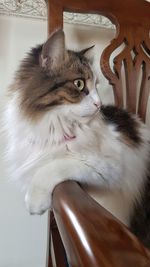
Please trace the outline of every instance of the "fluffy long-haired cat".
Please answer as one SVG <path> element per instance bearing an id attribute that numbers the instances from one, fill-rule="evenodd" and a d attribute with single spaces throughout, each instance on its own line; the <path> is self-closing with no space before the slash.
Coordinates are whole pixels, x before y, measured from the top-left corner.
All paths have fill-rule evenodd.
<path id="1" fill-rule="evenodd" d="M 10 99 L 5 114 L 5 122 L 8 134 L 8 156 L 11 160 L 11 176 L 20 182 L 25 191 L 25 203 L 30 213 L 41 214 L 51 207 L 51 195 L 55 186 L 62 181 L 70 179 L 76 180 L 82 185 L 89 188 L 96 188 L 98 201 L 129 227 L 145 244 L 150 246 L 150 200 L 149 167 L 150 135 L 144 124 L 136 117 L 123 110 L 113 106 L 102 106 L 96 88 L 96 78 L 89 61 L 85 56 L 90 48 L 77 52 L 66 49 L 63 30 L 58 30 L 50 36 L 43 46 L 39 46 L 33 49 L 23 61 L 17 73 L 10 91 Z"/>

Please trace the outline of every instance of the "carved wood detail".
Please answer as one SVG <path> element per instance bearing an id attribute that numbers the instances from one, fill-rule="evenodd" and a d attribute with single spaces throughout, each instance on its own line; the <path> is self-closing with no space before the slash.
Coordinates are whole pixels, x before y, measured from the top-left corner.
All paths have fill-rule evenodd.
<path id="1" fill-rule="evenodd" d="M 126 84 L 126 108 L 130 111 L 134 113 L 137 111 L 141 118 L 145 121 L 147 103 L 148 101 L 150 86 L 150 48 L 149 29 L 144 29 L 139 27 L 135 27 L 130 25 L 120 25 L 120 31 L 116 39 L 112 40 L 111 44 L 104 50 L 101 59 L 101 68 L 105 76 L 113 87 L 114 91 L 115 101 L 118 106 L 123 107 L 123 81 L 122 77 L 121 68 L 124 67 L 125 80 Z M 119 47 L 124 44 L 123 50 L 118 54 L 114 56 L 113 61 L 113 71 L 110 65 L 110 58 L 113 52 Z M 142 77 L 140 81 L 140 85 L 138 85 L 139 82 L 140 72 L 142 73 Z M 138 97 L 138 86 L 140 86 L 139 95 L 139 100 Z"/>

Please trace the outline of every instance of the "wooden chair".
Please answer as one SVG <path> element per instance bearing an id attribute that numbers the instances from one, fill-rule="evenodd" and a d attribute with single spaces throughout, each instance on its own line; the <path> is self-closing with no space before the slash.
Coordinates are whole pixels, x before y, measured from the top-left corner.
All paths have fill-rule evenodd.
<path id="1" fill-rule="evenodd" d="M 53 194 L 53 210 L 54 216 L 51 216 L 50 229 L 50 240 L 52 241 L 57 267 L 67 267 L 66 254 L 71 267 L 146 267 L 150 266 L 150 253 L 128 229 L 109 213 L 99 205 L 83 191 L 77 183 L 71 182 L 65 182 L 57 186 Z M 109 46 L 103 51 L 100 64 L 103 73 L 113 87 L 114 96 L 116 105 L 120 107 L 125 107 L 134 113 L 138 113 L 141 118 L 145 121 L 150 85 L 150 41 L 149 37 L 150 27 L 150 3 L 143 0 L 125 0 L 127 1 L 111 0 L 49 0 L 48 5 L 48 22 L 49 34 L 59 27 L 63 27 L 63 11 L 89 13 L 102 14 L 109 18 L 116 26 L 117 31 L 116 36 L 111 42 Z M 115 50 L 123 45 L 122 51 L 113 58 L 113 69 L 110 65 L 110 57 Z M 122 70 L 121 72 L 122 65 L 124 69 L 126 89 L 125 99 L 123 99 Z M 49 249 L 48 266 L 52 267 L 51 254 L 51 249 Z M 140 86 L 138 84 L 139 77 L 141 75 Z"/>

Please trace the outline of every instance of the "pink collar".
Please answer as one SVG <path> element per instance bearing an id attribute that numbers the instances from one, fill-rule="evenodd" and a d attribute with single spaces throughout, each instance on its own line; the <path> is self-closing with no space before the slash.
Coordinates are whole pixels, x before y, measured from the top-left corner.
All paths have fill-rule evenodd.
<path id="1" fill-rule="evenodd" d="M 76 138 L 76 136 L 71 136 L 65 133 L 63 137 L 64 137 L 64 141 L 70 141 Z"/>

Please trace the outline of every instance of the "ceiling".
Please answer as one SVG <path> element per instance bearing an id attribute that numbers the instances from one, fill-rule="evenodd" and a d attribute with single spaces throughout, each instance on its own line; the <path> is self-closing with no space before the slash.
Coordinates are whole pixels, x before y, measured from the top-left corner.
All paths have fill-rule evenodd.
<path id="1" fill-rule="evenodd" d="M 19 16 L 29 18 L 46 20 L 47 18 L 47 14 L 46 5 L 44 0 L 0 0 L 0 14 L 14 16 Z M 102 16 L 98 15 L 72 13 L 64 12 L 64 21 L 68 23 L 79 24 L 84 24 L 88 25 L 97 26 L 108 28 L 113 28 L 113 27 L 110 21 L 106 18 Z"/>

